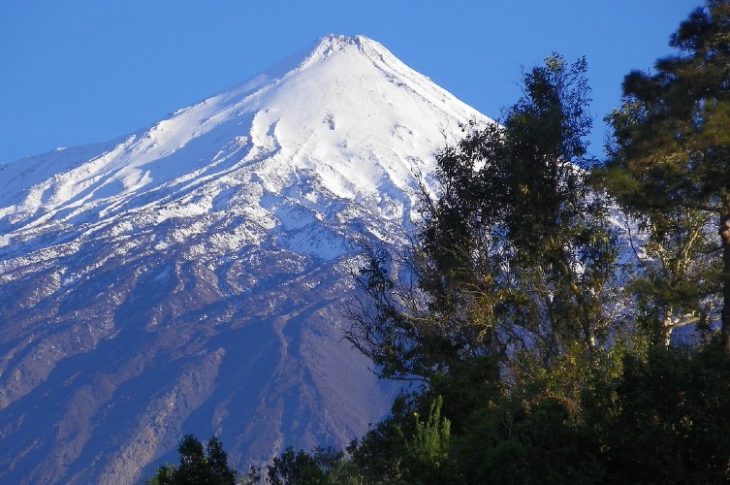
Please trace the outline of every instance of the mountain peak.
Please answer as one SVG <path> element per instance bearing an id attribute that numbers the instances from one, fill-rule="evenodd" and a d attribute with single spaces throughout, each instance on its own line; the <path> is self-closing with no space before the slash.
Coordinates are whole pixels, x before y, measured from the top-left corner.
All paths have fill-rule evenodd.
<path id="1" fill-rule="evenodd" d="M 333 50 L 337 50 L 353 46 L 359 48 L 366 46 L 384 48 L 381 44 L 363 35 L 357 35 L 351 36 L 331 33 L 321 37 L 315 44 L 319 47 L 329 48 Z"/>
<path id="2" fill-rule="evenodd" d="M 330 33 L 319 38 L 306 48 L 274 65 L 240 86 L 235 90 L 240 93 L 255 89 L 272 80 L 279 80 L 295 73 L 337 57 L 342 54 L 356 54 L 360 61 L 370 62 L 387 57 L 398 60 L 388 49 L 378 42 L 363 35 L 348 36 L 339 34 Z"/>
<path id="3" fill-rule="evenodd" d="M 353 54 L 352 61 L 370 63 L 383 62 L 387 59 L 391 63 L 402 64 L 386 47 L 371 38 L 361 35 L 348 36 L 339 34 L 330 33 L 318 39 L 306 50 L 266 72 L 269 78 L 279 78 L 344 55 Z"/>
<path id="4" fill-rule="evenodd" d="M 354 292 L 351 272 L 358 235 L 397 245 L 416 211 L 419 172 L 427 183 L 435 170 L 434 151 L 461 136 L 462 123 L 488 119 L 397 59 L 386 48 L 369 38 L 329 35 L 277 71 L 269 71 L 236 88 L 202 101 L 121 139 L 100 145 L 62 150 L 0 166 L 0 430 L 0 483 L 135 483 L 144 473 L 141 467 L 172 460 L 181 431 L 220 436 L 230 450 L 231 463 L 242 469 L 253 460 L 267 460 L 284 446 L 311 448 L 318 444 L 344 444 L 381 416 L 390 400 L 362 358 L 341 340 L 342 308 Z"/>
<path id="5" fill-rule="evenodd" d="M 331 54 L 353 48 L 367 54 L 380 53 L 390 53 L 383 45 L 374 40 L 362 35 L 349 36 L 331 33 L 322 37 L 315 42 L 312 52 L 313 57 L 319 56 L 326 57 Z"/>
<path id="6" fill-rule="evenodd" d="M 304 169 L 316 174 L 332 195 L 353 199 L 376 196 L 388 183 L 402 190 L 413 186 L 412 171 L 429 172 L 434 148 L 444 143 L 444 133 L 458 133 L 458 124 L 471 119 L 488 119 L 400 61 L 381 44 L 364 36 L 328 35 L 319 39 L 305 57 L 276 71 L 261 75 L 239 87 L 173 113 L 171 117 L 139 131 L 118 142 L 102 146 L 102 152 L 90 157 L 88 150 L 70 149 L 0 167 L 0 234 L 0 250 L 15 238 L 14 231 L 21 228 L 44 227 L 50 221 L 66 224 L 81 220 L 102 221 L 122 208 L 130 209 L 129 201 L 145 193 L 148 203 L 155 193 L 181 193 L 204 173 L 212 176 L 216 158 L 238 156 L 236 168 L 255 162 L 259 163 L 258 176 L 267 173 L 265 189 L 279 193 Z"/>

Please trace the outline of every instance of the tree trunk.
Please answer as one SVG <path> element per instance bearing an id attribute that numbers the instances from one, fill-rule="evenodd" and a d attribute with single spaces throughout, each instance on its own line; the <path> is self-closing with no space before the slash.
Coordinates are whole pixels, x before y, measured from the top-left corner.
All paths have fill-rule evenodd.
<path id="1" fill-rule="evenodd" d="M 664 344 L 665 348 L 669 348 L 671 344 L 671 335 L 674 328 L 673 311 L 673 307 L 670 305 L 666 312 L 663 320 L 661 324 L 660 334 L 662 343 Z"/>
<path id="2" fill-rule="evenodd" d="M 726 353 L 730 354 L 730 200 L 725 199 L 720 217 L 720 234 L 722 243 L 723 255 L 723 306 L 721 316 L 721 335 Z"/>

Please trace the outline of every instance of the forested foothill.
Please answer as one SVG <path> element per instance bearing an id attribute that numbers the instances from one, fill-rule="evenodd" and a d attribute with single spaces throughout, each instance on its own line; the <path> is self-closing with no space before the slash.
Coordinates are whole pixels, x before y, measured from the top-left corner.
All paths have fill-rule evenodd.
<path id="1" fill-rule="evenodd" d="M 396 255 L 379 246 L 365 248 L 365 264 L 357 278 L 366 296 L 351 308 L 351 326 L 346 338 L 373 361 L 382 377 L 416 382 L 395 400 L 390 415 L 345 450 L 286 451 L 266 467 L 238 474 L 238 482 L 283 484 L 460 483 L 722 483 L 730 481 L 730 74 L 730 0 L 709 0 L 686 19 L 670 39 L 675 54 L 658 60 L 653 72 L 632 72 L 624 78 L 622 105 L 605 118 L 612 131 L 604 161 L 591 158 L 584 140 L 591 128 L 585 59 L 570 63 L 557 54 L 525 73 L 523 95 L 496 125 L 465 127 L 462 141 L 437 153 L 439 193 L 422 193 L 422 216 L 409 251 Z M 220 443 L 211 440 L 207 457 L 195 439 L 187 436 L 181 447 L 181 465 L 161 468 L 153 483 L 235 483 Z"/>

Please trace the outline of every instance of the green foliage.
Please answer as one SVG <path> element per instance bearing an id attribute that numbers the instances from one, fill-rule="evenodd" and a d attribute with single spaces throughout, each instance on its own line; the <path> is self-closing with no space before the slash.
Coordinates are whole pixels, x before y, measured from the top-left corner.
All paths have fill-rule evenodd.
<path id="1" fill-rule="evenodd" d="M 227 454 L 224 450 L 221 441 L 216 437 L 211 437 L 207 445 L 208 483 L 223 484 L 228 484 L 235 483 L 236 475 L 235 471 L 231 470 L 228 465 Z"/>
<path id="2" fill-rule="evenodd" d="M 723 483 L 730 480 L 730 412 L 730 359 L 724 352 L 718 339 L 698 349 L 651 347 L 643 354 L 619 344 L 590 361 L 576 350 L 567 352 L 553 368 L 534 367 L 532 374 L 509 388 L 483 376 L 492 366 L 487 359 L 474 359 L 472 368 L 466 361 L 455 374 L 441 376 L 432 388 L 396 399 L 390 416 L 373 427 L 360 441 L 353 442 L 346 453 L 321 448 L 312 453 L 287 449 L 267 467 L 268 483 L 294 485 L 317 484 L 477 484 L 490 483 L 521 484 L 544 483 Z M 200 469 L 202 448 L 192 437 L 185 437 L 180 469 L 162 467 L 153 483 L 228 483 L 192 475 Z M 253 469 L 242 483 L 252 484 L 264 483 L 258 470 Z M 185 462 L 188 475 L 184 478 L 177 475 Z M 526 374 L 531 364 L 521 364 Z"/>
<path id="3" fill-rule="evenodd" d="M 173 483 L 178 484 L 194 484 L 203 482 L 207 478 L 209 467 L 204 452 L 203 446 L 193 435 L 186 435 L 180 445 L 178 449 L 180 456 L 180 462 L 178 468 L 173 474 Z"/>
<path id="4" fill-rule="evenodd" d="M 201 484 L 220 485 L 233 485 L 236 481 L 236 472 L 228 467 L 227 455 L 223 448 L 222 444 L 218 438 L 213 437 L 208 441 L 206 453 L 200 440 L 189 434 L 184 437 L 179 446 L 178 450 L 180 457 L 179 465 L 175 467 L 170 465 L 161 466 L 153 479 L 147 483 L 157 485 L 197 485 Z"/>
<path id="5" fill-rule="evenodd" d="M 273 485 L 320 484 L 325 484 L 325 473 L 320 467 L 317 458 L 302 451 L 295 453 L 292 448 L 289 448 L 278 457 L 274 458 L 273 463 L 268 468 L 268 476 L 269 482 Z"/>
<path id="6" fill-rule="evenodd" d="M 268 483 L 274 485 L 363 485 L 367 483 L 364 479 L 361 471 L 350 460 L 346 459 L 344 453 L 330 448 L 317 448 L 312 455 L 301 450 L 295 453 L 292 448 L 288 448 L 278 457 L 274 458 L 272 464 L 267 467 Z"/>
<path id="7" fill-rule="evenodd" d="M 442 396 L 437 396 L 430 404 L 426 420 L 422 421 L 419 413 L 414 412 L 415 428 L 412 438 L 407 442 L 408 457 L 412 463 L 410 467 L 412 472 L 418 471 L 421 479 L 416 481 L 423 483 L 427 482 L 443 483 L 444 470 L 448 462 L 449 449 L 451 436 L 450 421 L 440 415 L 443 402 Z"/>
<path id="8" fill-rule="evenodd" d="M 679 55 L 658 59 L 654 73 L 631 72 L 623 81 L 624 99 L 622 107 L 607 118 L 613 129 L 613 139 L 609 147 L 610 160 L 602 180 L 625 209 L 633 213 L 649 236 L 643 277 L 633 285 L 644 312 L 642 318 L 650 323 L 655 339 L 668 343 L 671 331 L 679 325 L 706 320 L 715 295 L 721 294 L 724 302 L 722 331 L 730 353 L 730 9 L 729 0 L 708 0 L 705 7 L 695 10 L 672 37 L 671 45 L 680 51 Z"/>
<path id="9" fill-rule="evenodd" d="M 719 342 L 715 341 L 701 350 L 653 348 L 645 359 L 629 354 L 625 358 L 623 375 L 602 390 L 611 394 L 609 399 L 594 398 L 590 403 L 594 407 L 586 411 L 588 424 L 601 444 L 605 461 L 615 481 L 639 483 L 722 483 L 730 479 L 730 437 L 726 432 L 730 423 L 730 363 Z"/>
<path id="10" fill-rule="evenodd" d="M 730 439 L 725 431 L 730 423 L 730 362 L 718 342 L 697 350 L 654 347 L 644 357 L 621 345 L 599 357 L 598 364 L 587 367 L 581 358 L 567 355 L 559 365 L 528 378 L 508 392 L 480 379 L 459 376 L 458 384 L 441 381 L 440 388 L 459 388 L 458 395 L 470 395 L 467 407 L 458 401 L 449 407 L 449 398 L 434 399 L 432 389 L 412 397 L 404 408 L 398 409 L 350 451 L 353 464 L 370 483 L 720 483 L 729 479 Z M 442 446 L 446 441 L 436 437 L 437 421 L 447 419 L 455 424 L 449 430 L 448 446 Z M 415 460 L 413 444 L 417 441 L 420 449 L 435 450 L 424 455 L 438 458 L 438 467 L 433 467 L 434 460 Z M 412 414 L 430 408 L 429 420 L 421 421 Z M 441 413 L 434 412 L 441 402 Z"/>
<path id="11" fill-rule="evenodd" d="M 584 59 L 570 65 L 555 54 L 524 76 L 525 94 L 509 111 L 503 125 L 469 126 L 465 137 L 457 146 L 447 147 L 437 155 L 440 192 L 434 202 L 428 193 L 423 196 L 424 219 L 415 247 L 405 263 L 417 276 L 418 292 L 410 291 L 390 277 L 399 267 L 383 249 L 371 250 L 359 282 L 371 298 L 360 314 L 356 314 L 348 339 L 379 366 L 384 377 L 420 376 L 428 380 L 455 367 L 460 361 L 484 355 L 508 356 L 518 350 L 535 352 L 547 366 L 566 348 L 577 341 L 592 353 L 607 337 L 611 319 L 604 303 L 611 296 L 617 253 L 616 239 L 608 222 L 607 206 L 600 192 L 589 192 L 586 171 L 579 168 L 591 166 L 583 139 L 591 125 L 585 110 L 588 99 Z"/>
<path id="12" fill-rule="evenodd" d="M 614 238 L 606 221 L 606 208 L 599 194 L 588 195 L 584 172 L 575 167 L 590 165 L 582 138 L 590 129 L 590 120 L 585 111 L 588 96 L 584 59 L 569 66 L 561 57 L 554 55 L 525 75 L 525 96 L 510 109 L 503 125 L 470 132 L 457 148 L 447 148 L 438 159 L 440 180 L 444 188 L 422 231 L 423 251 L 428 262 L 424 287 L 443 314 L 465 306 L 467 328 L 479 327 L 492 330 L 492 338 L 500 338 L 505 331 L 514 342 L 528 332 L 540 341 L 544 357 L 550 359 L 566 343 L 579 338 L 587 347 L 595 347 L 603 337 L 608 323 L 600 303 L 613 272 L 616 254 Z M 470 296 L 466 298 L 454 298 L 453 293 Z M 457 273 L 451 272 L 454 265 L 462 269 Z"/>

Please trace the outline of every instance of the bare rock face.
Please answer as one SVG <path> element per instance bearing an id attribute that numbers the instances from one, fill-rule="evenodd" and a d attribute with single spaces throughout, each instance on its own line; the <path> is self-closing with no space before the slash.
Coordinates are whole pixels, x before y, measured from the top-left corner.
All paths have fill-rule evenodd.
<path id="1" fill-rule="evenodd" d="M 305 56 L 257 77 L 242 86 L 180 111 L 151 127 L 109 144 L 58 151 L 0 166 L 0 483 L 133 483 L 150 474 L 158 464 L 176 460 L 175 447 L 184 433 L 191 432 L 204 439 L 216 433 L 223 441 L 233 464 L 244 470 L 250 462 L 268 460 L 285 446 L 340 445 L 361 434 L 386 411 L 394 390 L 376 380 L 367 361 L 342 340 L 343 308 L 353 293 L 354 242 L 359 234 L 398 245 L 414 213 L 416 174 L 432 175 L 434 150 L 459 136 L 461 122 L 490 121 L 403 64 L 381 45 L 367 38 L 330 36 L 320 40 Z"/>

